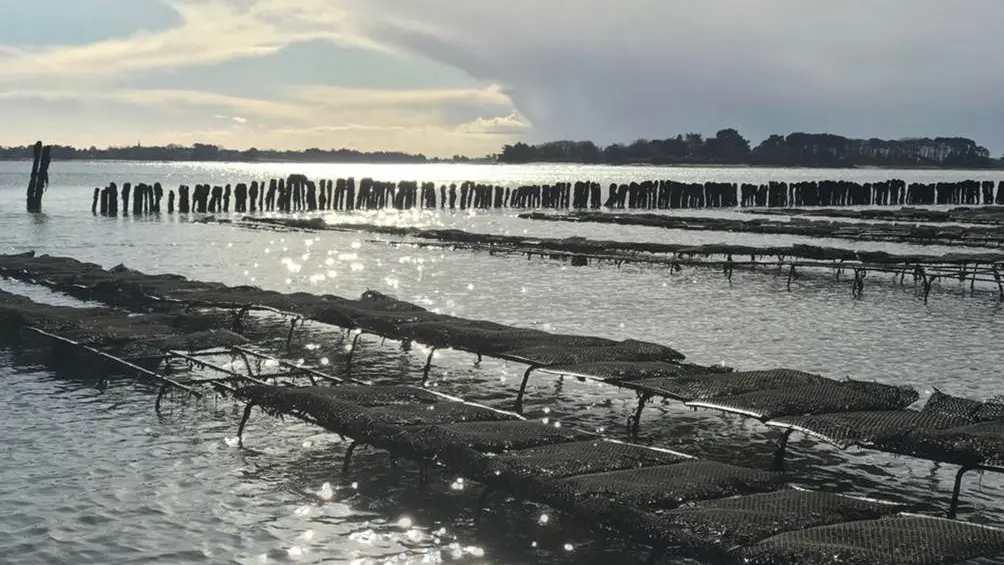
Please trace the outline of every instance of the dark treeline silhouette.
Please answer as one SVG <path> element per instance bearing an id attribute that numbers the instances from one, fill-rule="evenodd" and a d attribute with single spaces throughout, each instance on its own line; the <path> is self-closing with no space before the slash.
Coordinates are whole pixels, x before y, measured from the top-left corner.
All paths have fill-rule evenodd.
<path id="1" fill-rule="evenodd" d="M 293 150 L 269 150 L 252 148 L 245 150 L 228 149 L 209 144 L 196 144 L 192 146 L 171 145 L 163 146 L 142 146 L 98 148 L 92 147 L 85 149 L 59 145 L 51 145 L 52 159 L 56 161 L 71 160 L 123 160 L 146 161 L 233 161 L 253 162 L 257 161 L 379 163 L 422 163 L 430 161 L 426 156 L 394 152 L 364 152 L 348 149 L 326 150 L 319 149 Z M 10 160 L 31 159 L 33 152 L 33 146 L 0 147 L 0 160 Z"/>
<path id="2" fill-rule="evenodd" d="M 628 145 L 617 143 L 602 148 L 591 141 L 556 141 L 535 145 L 520 143 L 504 146 L 499 154 L 474 159 L 458 155 L 448 159 L 429 158 L 424 155 L 390 151 L 366 152 L 349 149 L 330 149 L 280 150 L 251 148 L 244 150 L 229 149 L 209 144 L 88 148 L 51 145 L 52 160 L 198 161 L 239 162 L 397 163 L 466 162 L 530 163 L 543 162 L 601 164 L 634 164 L 743 165 L 813 167 L 900 167 L 977 168 L 1004 167 L 1004 159 L 992 159 L 988 150 L 969 138 L 945 137 L 895 140 L 855 139 L 829 134 L 794 133 L 787 136 L 772 135 L 754 148 L 736 129 L 722 129 L 713 138 L 694 133 L 658 140 L 640 139 Z M 33 146 L 0 147 L 0 161 L 32 159 Z"/>
<path id="3" fill-rule="evenodd" d="M 754 148 L 736 129 L 722 129 L 713 137 L 705 138 L 701 133 L 689 133 L 671 138 L 654 140 L 640 139 L 627 145 L 618 143 L 602 148 L 590 141 L 557 141 L 534 145 L 519 143 L 505 146 L 497 159 L 503 163 L 556 162 L 597 164 L 685 164 L 700 165 L 704 164 L 820 167 L 917 167 L 978 168 L 1002 166 L 1002 161 L 991 158 L 988 150 L 969 138 L 946 137 L 893 140 L 869 139 L 853 139 L 831 134 L 793 133 L 787 136 L 772 135 Z"/>

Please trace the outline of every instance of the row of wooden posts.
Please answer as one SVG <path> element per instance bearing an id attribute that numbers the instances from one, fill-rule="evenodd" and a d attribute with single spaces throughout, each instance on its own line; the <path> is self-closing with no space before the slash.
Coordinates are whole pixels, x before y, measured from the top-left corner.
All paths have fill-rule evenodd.
<path id="1" fill-rule="evenodd" d="M 302 175 L 293 175 L 285 179 L 272 179 L 268 183 L 258 182 L 221 185 L 198 184 L 193 187 L 182 185 L 177 189 L 177 200 L 173 190 L 168 191 L 167 213 L 283 212 L 353 210 L 435 208 L 466 209 L 472 208 L 483 209 L 514 207 L 521 208 L 569 206 L 568 191 L 561 186 L 549 187 L 521 187 L 516 189 L 465 182 L 460 185 L 440 186 L 438 201 L 435 184 L 411 182 L 390 183 L 363 179 L 357 184 L 354 178 L 312 182 Z M 160 213 L 164 191 L 160 182 L 153 185 L 139 184 L 133 189 L 131 183 L 123 183 L 121 191 L 116 183 L 111 183 L 106 188 L 95 188 L 92 204 L 92 213 L 113 216 L 119 215 L 118 199 L 122 201 L 121 212 L 127 214 L 130 195 L 144 195 L 143 204 L 134 200 L 133 214 Z M 151 203 L 147 203 L 147 194 L 153 194 Z"/>
<path id="2" fill-rule="evenodd" d="M 468 182 L 437 186 L 431 182 L 420 183 L 413 181 L 383 182 L 365 178 L 357 182 L 354 178 L 312 181 L 303 175 L 291 175 L 287 178 L 258 182 L 218 185 L 198 184 L 191 188 L 185 185 L 168 192 L 167 213 L 190 213 L 340 211 L 386 209 L 498 209 L 515 208 L 584 209 L 588 208 L 643 209 L 872 205 L 965 204 L 1004 204 L 1004 183 L 974 180 L 925 184 L 894 180 L 863 184 L 846 181 L 827 181 L 794 183 L 774 182 L 759 185 L 728 183 L 686 183 L 662 181 L 610 185 L 605 199 L 600 184 L 588 181 L 509 187 Z M 134 190 L 128 182 L 120 189 L 113 183 L 102 189 L 96 189 L 92 208 L 95 214 L 117 215 L 120 209 L 116 201 L 122 199 L 121 212 L 127 213 L 130 194 L 139 195 L 142 203 L 134 201 L 133 214 L 161 212 L 160 200 L 164 193 L 160 183 L 136 185 Z"/>
<path id="3" fill-rule="evenodd" d="M 603 207 L 617 209 L 663 209 L 696 208 L 883 205 L 1004 205 L 1004 182 L 968 180 L 955 182 L 909 183 L 899 179 L 870 183 L 825 180 L 790 183 L 772 181 L 765 184 L 715 182 L 687 183 L 667 180 L 609 184 L 605 200 L 601 185 L 591 181 L 507 187 L 469 181 L 436 187 L 435 183 L 409 181 L 383 182 L 364 177 L 357 183 L 354 178 L 312 181 L 301 173 L 284 178 L 258 182 L 219 185 L 197 184 L 192 191 L 186 184 L 178 187 L 176 203 L 174 190 L 168 192 L 167 213 L 223 213 L 232 211 L 240 213 L 262 211 L 296 212 L 365 209 L 501 209 L 505 208 L 596 209 Z M 132 185 L 126 182 L 120 191 L 115 182 L 95 190 L 91 210 L 96 214 L 117 216 L 120 212 L 128 214 L 130 195 L 133 199 L 132 214 L 160 213 L 164 190 L 160 183 Z M 41 212 L 42 196 L 48 184 L 51 148 L 38 141 L 33 146 L 33 164 L 26 197 L 27 210 L 34 213 Z"/>

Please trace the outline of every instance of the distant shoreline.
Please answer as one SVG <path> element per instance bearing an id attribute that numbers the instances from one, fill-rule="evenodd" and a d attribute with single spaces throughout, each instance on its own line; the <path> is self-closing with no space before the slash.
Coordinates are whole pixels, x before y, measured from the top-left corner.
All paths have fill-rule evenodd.
<path id="1" fill-rule="evenodd" d="M 340 165 L 405 164 L 409 165 L 454 163 L 469 164 L 633 166 L 677 168 L 747 168 L 877 170 L 1004 170 L 1004 158 L 994 159 L 987 148 L 966 137 L 905 138 L 893 140 L 848 138 L 832 134 L 793 133 L 786 135 L 772 134 L 755 147 L 734 128 L 726 128 L 709 137 L 696 133 L 679 134 L 665 139 L 639 139 L 628 144 L 616 143 L 602 147 L 591 141 L 554 141 L 532 145 L 522 142 L 504 145 L 500 152 L 473 157 L 457 154 L 450 157 L 429 157 L 424 154 L 392 150 L 363 151 L 355 149 L 264 149 L 258 148 L 234 149 L 206 143 L 104 147 L 79 147 L 55 144 L 49 145 L 53 162 L 67 161 L 181 163 L 280 163 Z M 0 146 L 0 160 L 24 160 L 34 156 L 34 146 Z"/>
<path id="2" fill-rule="evenodd" d="M 907 165 L 886 166 L 870 165 L 854 165 L 842 167 L 803 165 L 692 163 L 658 164 L 640 163 L 625 163 L 615 164 L 539 161 L 523 163 L 510 163 L 473 159 L 466 160 L 432 159 L 418 162 L 414 161 L 372 160 L 323 161 L 284 159 L 251 161 L 222 159 L 218 160 L 113 158 L 65 158 L 53 160 L 55 164 L 59 162 L 130 163 L 153 163 L 164 164 L 183 163 L 263 164 L 342 165 L 451 165 L 521 166 L 526 165 L 535 166 L 558 165 L 621 168 L 698 169 L 776 169 L 799 170 L 860 170 L 893 171 L 897 170 L 912 171 L 919 170 L 942 171 L 1004 171 L 1004 165 L 997 164 L 982 166 L 953 166 Z M 31 158 L 0 158 L 0 162 L 27 163 L 30 169 Z"/>

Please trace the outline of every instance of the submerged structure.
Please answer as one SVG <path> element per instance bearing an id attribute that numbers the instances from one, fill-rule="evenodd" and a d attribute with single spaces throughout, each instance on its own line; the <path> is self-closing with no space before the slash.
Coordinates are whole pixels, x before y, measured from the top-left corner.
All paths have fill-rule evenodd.
<path id="1" fill-rule="evenodd" d="M 580 212 L 564 214 L 535 213 L 520 214 L 519 218 L 542 221 L 610 224 L 680 230 L 801 236 L 806 237 L 844 239 L 858 241 L 875 241 L 921 245 L 938 245 L 1000 248 L 1004 243 L 1004 228 L 997 226 L 940 225 L 932 222 L 923 224 L 846 222 L 827 220 L 808 221 L 796 218 L 789 221 L 758 219 L 753 220 L 682 216 L 678 215 L 598 212 Z"/>
<path id="2" fill-rule="evenodd" d="M 255 229 L 330 231 L 387 235 L 411 239 L 398 243 L 484 251 L 494 255 L 513 254 L 569 261 L 572 266 L 579 267 L 601 262 L 619 265 L 632 263 L 668 267 L 674 272 L 686 266 L 718 268 L 731 283 L 735 270 L 767 270 L 786 276 L 788 291 L 801 272 L 831 272 L 838 283 L 843 275 L 852 281 L 852 297 L 861 298 L 865 279 L 869 273 L 891 274 L 901 285 L 908 279 L 921 290 L 926 304 L 935 283 L 940 280 L 958 280 L 975 290 L 977 283 L 996 289 L 999 300 L 1004 301 L 1004 253 L 996 251 L 937 254 L 900 254 L 798 244 L 787 246 L 761 246 L 738 244 L 710 244 L 698 245 L 589 239 L 580 237 L 555 238 L 485 234 L 453 229 L 428 229 L 353 223 L 330 223 L 322 218 L 306 219 L 245 217 L 235 222 L 210 218 L 203 221 L 224 223 Z"/>
<path id="3" fill-rule="evenodd" d="M 242 435 L 255 406 L 270 414 L 295 416 L 351 439 L 342 468 L 348 473 L 355 446 L 369 445 L 418 462 L 422 479 L 439 467 L 483 484 L 478 507 L 490 505 L 492 493 L 501 491 L 559 509 L 594 527 L 652 547 L 650 562 L 666 553 L 717 564 L 808 565 L 841 563 L 931 565 L 1004 555 L 1004 531 L 955 519 L 959 486 L 947 509 L 950 518 L 910 513 L 911 508 L 822 491 L 791 488 L 780 466 L 766 470 L 730 465 L 523 417 L 520 404 L 529 378 L 537 371 L 587 378 L 639 392 L 641 403 L 628 431 L 636 432 L 644 403 L 655 396 L 681 401 L 689 406 L 745 415 L 782 430 L 782 449 L 793 431 L 810 433 L 839 445 L 856 445 L 958 465 L 961 470 L 1000 470 L 1004 462 L 1004 400 L 973 401 L 936 393 L 920 411 L 908 408 L 920 397 L 916 390 L 879 383 L 833 379 L 789 369 L 735 371 L 690 364 L 677 349 L 654 343 L 552 333 L 432 313 L 416 305 L 371 291 L 356 300 L 329 295 L 289 294 L 191 280 L 175 275 L 149 275 L 121 267 L 110 270 L 68 258 L 29 255 L 0 255 L 0 274 L 126 310 L 49 307 L 9 293 L 0 293 L 5 343 L 15 345 L 25 337 L 40 338 L 63 351 L 53 363 L 76 355 L 93 359 L 102 367 L 140 376 L 160 387 L 157 406 L 170 389 L 194 397 L 207 387 L 246 404 L 237 435 Z M 255 372 L 253 359 L 271 358 L 252 341 L 251 311 L 290 319 L 287 341 L 303 319 L 354 330 L 353 342 L 363 333 L 527 363 L 514 410 L 476 404 L 411 385 L 370 385 L 351 378 L 351 353 L 339 375 L 276 360 L 277 373 Z M 202 366 L 218 377 L 181 377 L 165 374 L 173 362 Z M 246 373 L 210 361 L 211 354 L 243 359 Z"/>

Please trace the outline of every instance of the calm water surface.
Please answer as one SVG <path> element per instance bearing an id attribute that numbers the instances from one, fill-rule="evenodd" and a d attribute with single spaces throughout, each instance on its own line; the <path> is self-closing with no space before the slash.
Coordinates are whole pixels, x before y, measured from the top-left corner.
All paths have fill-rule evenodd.
<path id="1" fill-rule="evenodd" d="M 785 278 L 763 273 L 737 273 L 732 286 L 714 271 L 602 266 L 574 270 L 561 263 L 389 245 L 364 234 L 278 234 L 191 223 L 186 219 L 95 219 L 89 213 L 91 189 L 111 181 L 180 183 L 244 181 L 297 171 L 313 176 L 445 181 L 478 180 L 514 184 L 590 178 L 602 182 L 657 178 L 750 182 L 820 178 L 934 180 L 997 178 L 986 172 L 669 169 L 547 166 L 369 166 L 93 163 L 55 163 L 42 216 L 23 213 L 26 163 L 0 163 L 0 252 L 35 250 L 91 261 L 286 291 L 328 292 L 351 297 L 374 288 L 446 313 L 556 331 L 653 340 L 675 346 L 697 363 L 722 363 L 745 369 L 779 366 L 917 386 L 926 397 L 933 389 L 980 398 L 1002 393 L 999 349 L 1002 312 L 993 293 L 973 292 L 958 282 L 943 282 L 926 307 L 912 286 L 894 285 L 891 276 L 869 276 L 862 301 L 851 301 L 849 282 L 833 283 L 829 276 L 805 276 L 786 293 Z M 499 502 L 481 533 L 471 523 L 477 488 L 441 474 L 428 491 L 417 489 L 412 465 L 389 469 L 384 453 L 362 451 L 348 476 L 338 473 L 345 446 L 338 438 L 302 423 L 253 417 L 243 451 L 233 442 L 239 414 L 229 401 L 171 402 L 162 418 L 155 414 L 150 390 L 117 380 L 103 386 L 71 374 L 55 375 L 43 368 L 41 353 L 0 353 L 0 457 L 0 562 L 14 565 L 52 563 L 347 563 L 373 565 L 388 563 L 604 563 L 638 553 L 577 529 L 533 506 Z M 843 452 L 801 438 L 792 445 L 791 472 L 794 483 L 911 503 L 932 512 L 946 503 L 954 470 L 914 460 L 864 452 Z M 642 441 L 737 464 L 766 465 L 775 435 L 754 422 L 664 404 L 647 409 Z M 797 238 L 520 221 L 508 214 L 414 213 L 338 215 L 331 220 L 461 228 L 483 232 L 678 242 L 803 242 Z M 610 387 L 540 376 L 530 382 L 528 409 L 538 416 L 621 436 L 635 396 Z M 441 390 L 503 407 L 510 403 L 524 367 L 487 359 L 476 369 L 469 354 L 437 352 L 432 384 Z M 395 344 L 364 337 L 355 375 L 381 382 L 415 382 L 425 358 L 420 348 L 405 353 Z M 963 498 L 966 518 L 1004 526 L 1004 480 L 989 475 L 968 480 Z M 291 357 L 338 367 L 345 354 L 336 330 L 314 325 L 299 334 Z M 4 283 L 3 288 L 63 304 L 80 304 L 24 285 Z M 832 244 L 862 249 L 907 250 L 911 247 L 832 240 Z"/>

